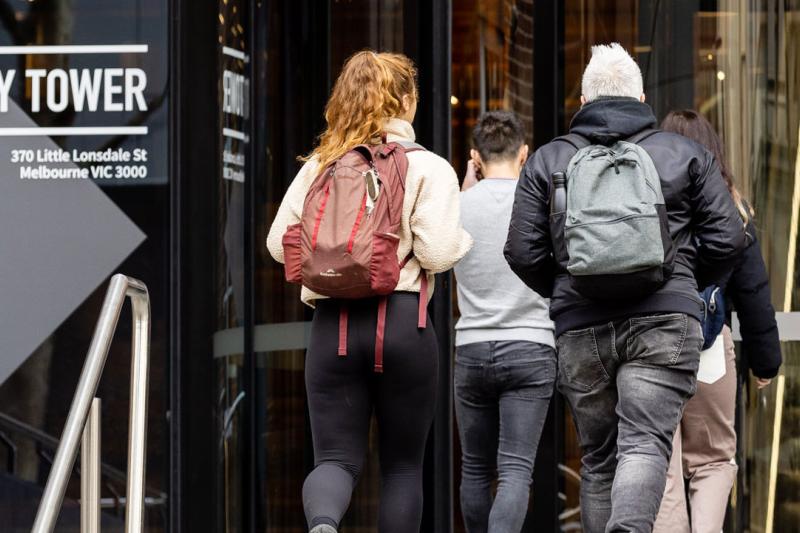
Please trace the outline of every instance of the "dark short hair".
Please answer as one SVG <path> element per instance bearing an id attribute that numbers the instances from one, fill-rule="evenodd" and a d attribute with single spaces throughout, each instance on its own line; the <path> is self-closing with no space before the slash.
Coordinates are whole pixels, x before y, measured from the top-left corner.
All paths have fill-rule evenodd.
<path id="1" fill-rule="evenodd" d="M 473 130 L 473 146 L 479 153 L 482 160 L 486 163 L 506 160 L 514 158 L 525 141 L 525 131 L 522 122 L 514 112 L 503 110 L 485 112 L 479 118 Z"/>

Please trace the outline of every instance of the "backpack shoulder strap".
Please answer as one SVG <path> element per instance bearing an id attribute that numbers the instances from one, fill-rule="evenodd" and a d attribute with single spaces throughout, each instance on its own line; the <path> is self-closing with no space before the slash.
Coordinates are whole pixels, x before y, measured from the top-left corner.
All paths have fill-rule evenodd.
<path id="1" fill-rule="evenodd" d="M 384 158 L 388 158 L 392 152 L 395 152 L 395 147 L 398 146 L 402 147 L 403 163 L 402 168 L 398 166 L 398 162 L 394 157 L 392 160 L 402 187 L 405 191 L 405 181 L 408 162 L 406 156 L 409 152 L 420 151 L 428 151 L 423 146 L 412 141 L 399 141 L 385 142 L 385 141 L 379 154 Z"/>
<path id="2" fill-rule="evenodd" d="M 578 151 L 593 144 L 588 138 L 576 133 L 569 133 L 555 138 L 552 142 L 560 141 L 569 144 Z M 563 164 L 563 168 L 562 172 L 566 173 L 567 165 L 569 161 L 573 158 L 575 154 L 572 154 L 562 162 Z M 553 188 L 552 175 L 549 177 L 550 187 L 550 191 Z"/>
<path id="3" fill-rule="evenodd" d="M 369 164 L 374 166 L 374 155 L 371 149 L 366 145 L 362 144 L 354 147 L 352 150 L 362 155 Z"/>
<path id="4" fill-rule="evenodd" d="M 383 141 L 378 153 L 384 158 L 388 157 L 394 151 L 396 146 L 403 147 L 403 154 L 416 151 L 428 151 L 421 145 L 411 141 L 397 141 L 387 142 L 383 136 Z"/>
<path id="5" fill-rule="evenodd" d="M 660 130 L 652 128 L 647 128 L 643 130 L 626 139 L 624 139 L 625 141 L 633 144 L 637 144 L 654 134 L 659 132 Z"/>
<path id="6" fill-rule="evenodd" d="M 574 133 L 570 133 L 557 137 L 552 142 L 561 141 L 571 145 L 577 150 L 584 148 L 591 145 L 593 143 L 588 139 L 580 134 Z"/>

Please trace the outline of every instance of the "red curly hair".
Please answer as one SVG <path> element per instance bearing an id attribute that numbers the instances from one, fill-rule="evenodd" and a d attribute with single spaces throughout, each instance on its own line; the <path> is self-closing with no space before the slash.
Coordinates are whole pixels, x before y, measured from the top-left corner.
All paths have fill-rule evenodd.
<path id="1" fill-rule="evenodd" d="M 404 111 L 403 96 L 411 96 L 416 100 L 418 96 L 416 68 L 411 60 L 404 55 L 395 53 L 377 53 L 366 49 L 354 54 L 345 63 L 332 91 L 325 110 L 326 128 L 319 138 L 319 143 L 309 155 L 299 158 L 305 161 L 315 158 L 322 169 L 359 144 L 379 142 L 386 120 L 401 115 Z"/>

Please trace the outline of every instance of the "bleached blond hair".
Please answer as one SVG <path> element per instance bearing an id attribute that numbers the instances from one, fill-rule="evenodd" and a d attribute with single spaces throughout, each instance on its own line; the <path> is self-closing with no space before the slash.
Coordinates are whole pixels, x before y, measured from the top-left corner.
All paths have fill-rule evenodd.
<path id="1" fill-rule="evenodd" d="M 582 93 L 588 103 L 600 97 L 627 97 L 640 98 L 644 91 L 642 75 L 639 66 L 624 48 L 619 43 L 612 43 L 608 45 L 597 45 L 592 47 L 592 56 L 584 71 L 582 81 Z"/>

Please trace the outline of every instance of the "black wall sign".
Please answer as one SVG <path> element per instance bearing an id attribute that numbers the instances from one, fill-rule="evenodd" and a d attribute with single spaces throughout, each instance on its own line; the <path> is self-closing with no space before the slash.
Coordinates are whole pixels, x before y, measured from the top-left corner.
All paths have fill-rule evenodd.
<path id="1" fill-rule="evenodd" d="M 102 185 L 133 185 L 167 183 L 167 41 L 166 6 L 154 0 L 109 2 L 75 0 L 67 8 L 37 3 L 15 13 L 19 26 L 0 31 L 0 162 L 11 167 L 16 177 L 23 180 L 93 180 Z M 32 127 L 12 126 L 8 119 L 10 103 L 16 103 L 36 124 Z M 51 137 L 57 145 L 53 150 L 35 150 L 26 145 L 30 137 Z"/>

